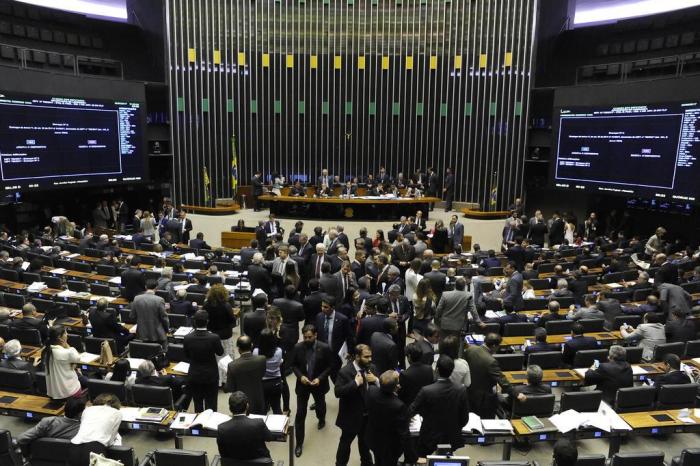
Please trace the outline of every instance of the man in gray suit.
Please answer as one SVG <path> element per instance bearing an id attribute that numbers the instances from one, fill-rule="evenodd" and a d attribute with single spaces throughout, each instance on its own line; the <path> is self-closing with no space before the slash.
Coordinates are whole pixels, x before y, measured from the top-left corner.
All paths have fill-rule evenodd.
<path id="1" fill-rule="evenodd" d="M 148 280 L 146 283 L 146 292 L 135 297 L 131 305 L 130 318 L 135 320 L 137 325 L 136 338 L 146 342 L 156 342 L 165 348 L 167 344 L 167 334 L 169 330 L 169 323 L 165 308 L 165 303 L 164 299 L 156 295 L 157 280 Z"/>
<path id="2" fill-rule="evenodd" d="M 689 293 L 679 286 L 671 283 L 661 283 L 657 285 L 657 289 L 659 292 L 659 299 L 661 306 L 661 310 L 667 315 L 674 309 L 679 309 L 686 315 L 690 314 L 692 301 L 692 297 Z"/>
<path id="3" fill-rule="evenodd" d="M 522 295 L 523 283 L 523 277 L 516 269 L 514 263 L 509 261 L 504 268 L 504 273 L 508 280 L 502 298 L 504 304 L 512 304 L 514 310 L 517 311 L 523 309 L 524 303 Z"/>
<path id="4" fill-rule="evenodd" d="M 249 414 L 265 415 L 265 403 L 263 395 L 263 388 L 262 381 L 266 368 L 266 360 L 265 356 L 252 354 L 252 340 L 247 336 L 242 336 L 238 338 L 236 343 L 240 356 L 228 364 L 225 391 L 229 393 L 237 391 L 241 391 L 247 395 L 249 400 Z"/>
<path id="5" fill-rule="evenodd" d="M 448 334 L 456 335 L 459 339 L 461 331 L 465 328 L 468 312 L 474 319 L 479 321 L 479 316 L 475 309 L 472 294 L 466 290 L 466 281 L 463 277 L 459 277 L 455 283 L 455 290 L 451 291 L 445 291 L 440 299 L 436 310 L 435 321 L 440 330 L 442 338 Z"/>
<path id="6" fill-rule="evenodd" d="M 345 298 L 346 294 L 349 289 L 355 290 L 359 288 L 355 274 L 352 270 L 350 261 L 343 261 L 340 270 L 333 275 L 338 280 L 339 294 L 339 298 L 336 303 L 336 306 L 340 306 Z"/>
<path id="7" fill-rule="evenodd" d="M 448 235 L 450 242 L 453 251 L 457 249 L 457 246 L 461 246 L 463 241 L 464 235 L 464 225 L 458 221 L 457 215 L 452 215 L 450 223 L 448 227 Z"/>

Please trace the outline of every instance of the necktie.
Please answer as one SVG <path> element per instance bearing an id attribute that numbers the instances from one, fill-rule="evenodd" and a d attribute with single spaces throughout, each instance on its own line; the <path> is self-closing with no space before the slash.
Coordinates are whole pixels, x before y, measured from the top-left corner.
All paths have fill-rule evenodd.
<path id="1" fill-rule="evenodd" d="M 363 379 L 363 381 L 362 388 L 364 392 L 365 390 L 366 392 L 368 383 L 367 381 L 366 372 L 364 369 L 360 369 L 360 373 Z"/>
<path id="2" fill-rule="evenodd" d="M 280 261 L 279 272 L 279 274 L 283 276 L 285 272 L 286 266 L 286 261 Z"/>
<path id="3" fill-rule="evenodd" d="M 331 316 L 327 316 L 325 322 L 324 328 L 327 338 L 327 343 L 330 347 L 332 338 L 330 330 Z"/>
<path id="4" fill-rule="evenodd" d="M 307 377 L 313 381 L 313 377 L 315 368 L 315 349 L 312 345 L 307 351 L 306 355 L 307 369 Z"/>
<path id="5" fill-rule="evenodd" d="M 272 234 L 276 234 L 276 226 L 274 222 L 271 222 L 271 232 Z"/>
<path id="6" fill-rule="evenodd" d="M 321 265 L 323 261 L 323 257 L 322 256 L 318 256 L 315 270 L 315 274 L 316 278 L 320 278 Z"/>
<path id="7" fill-rule="evenodd" d="M 399 314 L 399 305 L 398 300 L 394 302 L 394 310 L 397 315 Z"/>

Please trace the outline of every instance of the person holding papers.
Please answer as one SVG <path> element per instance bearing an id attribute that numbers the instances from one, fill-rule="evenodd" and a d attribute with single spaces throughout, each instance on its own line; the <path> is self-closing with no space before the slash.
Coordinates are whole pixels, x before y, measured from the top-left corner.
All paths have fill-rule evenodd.
<path id="1" fill-rule="evenodd" d="M 451 444 L 453 451 L 465 445 L 462 435 L 462 428 L 467 424 L 469 417 L 469 404 L 467 392 L 467 387 L 453 383 L 450 378 L 454 368 L 454 362 L 448 355 L 439 355 L 436 365 L 437 373 L 437 381 L 421 389 L 409 410 L 410 418 L 417 414 L 423 417 L 421 425 L 418 446 L 418 453 L 420 457 L 424 457 L 434 452 L 439 444 Z"/>
<path id="2" fill-rule="evenodd" d="M 355 349 L 355 359 L 344 366 L 339 372 L 335 382 L 335 395 L 339 400 L 339 409 L 336 424 L 342 431 L 336 454 L 336 466 L 347 466 L 350 457 L 351 445 L 355 437 L 359 438 L 358 443 L 361 465 L 366 466 L 373 464 L 365 434 L 367 426 L 368 414 L 366 403 L 367 391 L 370 386 L 379 386 L 379 380 L 376 374 L 376 369 L 372 364 L 372 351 L 367 345 L 359 344 Z"/>
<path id="3" fill-rule="evenodd" d="M 194 401 L 195 412 L 199 413 L 206 409 L 217 410 L 219 373 L 217 363 L 217 356 L 223 356 L 224 350 L 219 336 L 207 330 L 209 317 L 207 311 L 201 310 L 195 313 L 193 321 L 194 331 L 184 337 L 183 348 L 186 360 L 190 365 L 187 377 L 187 387 Z"/>
<path id="4" fill-rule="evenodd" d="M 610 347 L 608 355 L 608 362 L 603 362 L 598 365 L 594 364 L 585 374 L 584 385 L 596 385 L 596 389 L 602 391 L 603 401 L 613 406 L 617 390 L 620 388 L 633 386 L 633 372 L 630 364 L 626 362 L 626 349 L 618 345 L 614 345 Z"/>
<path id="5" fill-rule="evenodd" d="M 248 395 L 240 391 L 234 391 L 229 398 L 229 406 L 232 416 L 230 420 L 219 425 L 217 431 L 217 443 L 220 455 L 223 459 L 230 460 L 247 461 L 266 458 L 270 458 L 270 453 L 264 442 L 273 440 L 273 436 L 267 427 L 263 419 L 254 419 L 247 417 L 249 409 Z"/>

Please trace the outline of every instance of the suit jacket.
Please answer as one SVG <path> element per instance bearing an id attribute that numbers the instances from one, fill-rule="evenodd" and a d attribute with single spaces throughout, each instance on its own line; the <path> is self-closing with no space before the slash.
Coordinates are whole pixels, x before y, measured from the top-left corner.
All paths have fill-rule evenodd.
<path id="1" fill-rule="evenodd" d="M 543 222 L 537 222 L 530 227 L 529 233 L 529 237 L 532 244 L 540 246 L 544 246 L 545 240 L 545 236 L 547 233 L 547 225 Z"/>
<path id="2" fill-rule="evenodd" d="M 617 390 L 621 388 L 633 386 L 633 374 L 631 366 L 626 362 L 604 362 L 596 369 L 588 370 L 585 374 L 584 385 L 596 385 L 596 389 L 603 391 L 603 400 L 612 406 L 614 402 Z"/>
<path id="3" fill-rule="evenodd" d="M 436 294 L 438 298 L 442 295 L 446 285 L 446 280 L 447 276 L 443 272 L 437 271 L 431 271 L 424 274 L 424 278 L 426 278 L 430 280 L 432 290 Z"/>
<path id="4" fill-rule="evenodd" d="M 343 432 L 359 434 L 363 423 L 363 418 L 367 416 L 366 402 L 367 392 L 369 384 L 358 385 L 354 382 L 357 371 L 353 362 L 349 362 L 339 370 L 334 385 L 334 395 L 339 399 L 338 414 L 336 420 L 336 424 Z M 379 377 L 379 374 L 374 366 L 370 366 L 367 371 Z"/>
<path id="5" fill-rule="evenodd" d="M 476 314 L 472 294 L 466 291 L 453 290 L 444 292 L 438 303 L 436 310 L 435 321 L 438 326 L 441 330 L 456 331 L 461 331 L 465 326 L 467 318 L 467 313 Z"/>
<path id="6" fill-rule="evenodd" d="M 666 343 L 666 339 L 664 325 L 660 323 L 641 323 L 633 332 L 629 333 L 626 332 L 622 335 L 625 340 L 632 340 L 639 341 L 639 346 L 643 347 L 643 353 L 642 357 L 647 360 L 653 360 L 654 350 L 660 344 Z"/>
<path id="7" fill-rule="evenodd" d="M 420 389 L 434 382 L 434 376 L 432 366 L 432 360 L 429 365 L 421 361 L 410 365 L 406 370 L 400 372 L 400 386 L 399 397 L 405 404 L 410 405 L 414 401 Z"/>
<path id="8" fill-rule="evenodd" d="M 219 374 L 216 355 L 221 356 L 225 353 L 219 336 L 206 330 L 197 330 L 185 336 L 183 342 L 183 348 L 186 360 L 191 364 L 187 375 L 188 380 L 199 383 L 206 382 L 218 384 L 218 380 Z"/>
<path id="9" fill-rule="evenodd" d="M 265 414 L 265 405 L 264 401 L 262 379 L 265 373 L 266 367 L 266 360 L 265 356 L 249 353 L 245 353 L 228 364 L 226 385 L 224 390 L 229 393 L 240 390 L 248 396 L 249 402 L 249 412 L 252 414 Z"/>
<path id="10" fill-rule="evenodd" d="M 461 246 L 464 238 L 464 225 L 458 221 L 454 226 L 454 231 L 451 239 L 452 245 L 453 250 L 458 246 Z M 448 231 L 451 228 L 448 224 Z"/>
<path id="11" fill-rule="evenodd" d="M 252 291 L 258 288 L 262 290 L 269 296 L 271 291 L 272 283 L 272 279 L 270 273 L 263 266 L 255 264 L 248 265 L 248 279 L 250 283 Z"/>
<path id="12" fill-rule="evenodd" d="M 469 388 L 469 397 L 470 403 L 476 413 L 483 417 L 490 418 L 494 416 L 498 401 L 497 397 L 493 390 L 496 384 L 500 385 L 503 392 L 508 394 L 512 394 L 512 387 L 503 374 L 496 360 L 485 347 L 471 345 L 464 350 L 464 358 L 469 365 L 471 378 L 471 384 Z"/>
<path id="13" fill-rule="evenodd" d="M 169 330 L 169 323 L 165 308 L 165 302 L 163 298 L 151 293 L 145 293 L 135 297 L 131 305 L 130 318 L 136 320 L 137 326 L 136 337 L 141 340 L 149 342 L 165 342 L 167 339 L 167 334 Z"/>
<path id="14" fill-rule="evenodd" d="M 387 319 L 387 315 L 383 314 L 376 314 L 364 318 L 360 320 L 357 335 L 357 344 L 363 344 L 370 345 L 372 335 L 376 332 L 383 332 L 384 319 Z"/>
<path id="15" fill-rule="evenodd" d="M 307 241 L 304 245 L 300 245 L 298 249 L 298 256 L 303 257 L 305 262 L 308 263 L 309 260 L 314 252 L 312 245 Z"/>
<path id="16" fill-rule="evenodd" d="M 107 338 L 116 339 L 118 336 L 128 334 L 128 330 L 118 323 L 116 317 L 115 313 L 107 311 L 100 311 L 94 308 L 89 311 L 89 319 L 92 329 L 92 336 L 99 338 Z"/>
<path id="17" fill-rule="evenodd" d="M 418 460 L 410 438 L 409 425 L 410 420 L 408 406 L 398 397 L 392 393 L 387 393 L 376 387 L 369 387 L 366 402 L 366 407 L 369 414 L 365 436 L 368 446 L 375 452 L 391 452 L 381 456 L 398 458 L 403 451 L 406 463 L 413 464 Z"/>
<path id="18" fill-rule="evenodd" d="M 322 394 L 329 392 L 329 384 L 328 379 L 329 375 L 339 367 L 340 361 L 336 353 L 334 353 L 328 345 L 320 341 L 316 340 L 313 349 L 309 350 L 314 352 L 314 364 L 311 372 L 307 359 L 307 347 L 304 342 L 297 343 L 294 348 L 291 363 L 292 370 L 297 378 L 295 393 L 306 391 L 318 390 Z M 320 383 L 318 387 L 313 387 L 302 384 L 300 380 L 302 376 L 306 376 L 310 381 L 318 378 Z"/>
<path id="19" fill-rule="evenodd" d="M 196 238 L 195 238 L 189 241 L 189 247 L 195 249 L 201 249 L 209 250 L 213 249 L 207 244 L 205 240 Z"/>
<path id="20" fill-rule="evenodd" d="M 666 313 L 670 313 L 675 308 L 681 309 L 685 314 L 689 314 L 692 301 L 691 295 L 679 286 L 671 283 L 662 283 L 657 285 L 657 289 L 659 292 L 659 298 L 662 310 Z"/>
<path id="21" fill-rule="evenodd" d="M 16 329 L 25 330 L 34 329 L 39 331 L 42 341 L 45 341 L 48 335 L 48 329 L 46 323 L 41 319 L 36 318 L 32 317 L 21 317 L 23 318 L 11 320 L 8 325 L 10 330 Z"/>
<path id="22" fill-rule="evenodd" d="M 308 262 L 308 269 L 307 276 L 310 278 L 316 278 L 316 265 L 318 260 L 318 256 L 315 252 L 310 256 L 310 260 Z M 328 262 L 331 266 L 331 272 L 334 272 L 333 267 L 333 262 L 328 254 L 324 254 L 323 259 L 321 264 L 324 262 Z M 320 272 L 320 267 L 319 270 Z"/>
<path id="23" fill-rule="evenodd" d="M 372 350 L 372 356 L 373 362 L 376 367 L 379 375 L 388 370 L 395 370 L 399 364 L 399 350 L 398 346 L 394 341 L 391 336 L 383 332 L 374 332 L 370 339 L 370 346 Z"/>
<path id="24" fill-rule="evenodd" d="M 508 280 L 503 298 L 504 303 L 508 303 L 512 304 L 514 310 L 521 310 L 524 306 L 524 301 L 522 296 L 523 282 L 522 275 L 516 270 Z"/>
<path id="25" fill-rule="evenodd" d="M 260 458 L 269 458 L 270 454 L 264 442 L 273 440 L 274 436 L 270 432 L 262 419 L 252 419 L 242 415 L 239 415 L 226 422 L 219 425 L 217 431 L 217 441 L 220 457 L 235 460 L 252 460 Z"/>
<path id="26" fill-rule="evenodd" d="M 254 196 L 258 196 L 263 194 L 263 185 L 262 181 L 259 177 L 255 176 L 254 176 L 251 181 L 253 188 L 253 194 Z"/>
<path id="27" fill-rule="evenodd" d="M 427 194 L 434 196 L 438 193 L 439 186 L 438 188 L 439 180 L 438 175 L 434 172 L 430 174 L 429 173 L 428 182 Z"/>
<path id="28" fill-rule="evenodd" d="M 190 233 L 193 228 L 192 224 L 190 219 L 185 218 L 184 227 L 184 232 L 183 230 L 182 221 L 178 222 L 178 237 L 180 243 L 188 244 L 190 237 Z"/>
<path id="29" fill-rule="evenodd" d="M 560 352 L 562 347 L 558 344 L 552 344 L 537 342 L 530 345 L 525 348 L 524 353 L 526 359 L 529 354 L 541 352 L 550 352 L 555 351 Z"/>
<path id="30" fill-rule="evenodd" d="M 526 253 L 523 247 L 517 244 L 506 250 L 505 254 L 507 258 L 515 263 L 515 267 L 520 273 L 524 269 Z"/>
<path id="31" fill-rule="evenodd" d="M 563 220 L 560 217 L 552 222 L 552 224 L 549 230 L 549 244 L 550 246 L 563 243 L 564 238 L 564 228 L 565 228 Z"/>
<path id="32" fill-rule="evenodd" d="M 672 370 L 667 373 L 658 376 L 654 381 L 654 386 L 658 388 L 664 385 L 688 384 L 692 382 L 685 372 L 678 370 Z"/>
<path id="33" fill-rule="evenodd" d="M 334 315 L 330 346 L 332 351 L 337 355 L 344 343 L 347 343 L 347 350 L 350 354 L 354 352 L 354 338 L 353 331 L 351 327 L 349 319 L 344 315 L 336 310 Z M 329 340 L 325 330 L 326 315 L 321 312 L 316 317 L 315 325 L 318 333 L 318 340 L 323 342 L 329 345 Z"/>
<path id="34" fill-rule="evenodd" d="M 255 253 L 259 251 L 257 249 L 249 247 L 241 248 L 240 255 L 240 263 L 242 267 L 247 268 L 252 262 L 252 258 Z"/>
<path id="35" fill-rule="evenodd" d="M 686 320 L 668 320 L 665 326 L 666 338 L 667 343 L 682 342 L 696 339 L 697 332 L 696 332 L 694 323 Z"/>
<path id="36" fill-rule="evenodd" d="M 261 332 L 266 326 L 266 314 L 265 309 L 255 309 L 255 310 L 244 313 L 242 323 L 242 330 L 244 334 L 250 337 L 254 345 L 256 344 Z"/>
<path id="37" fill-rule="evenodd" d="M 350 189 L 346 186 L 343 186 L 341 191 L 341 195 L 344 196 L 349 196 L 347 195 L 355 196 L 357 192 L 357 188 L 355 185 L 351 185 Z"/>
<path id="38" fill-rule="evenodd" d="M 573 365 L 576 352 L 580 350 L 599 349 L 598 343 L 594 337 L 580 336 L 575 336 L 564 343 L 562 355 L 563 362 L 569 366 Z"/>
<path id="39" fill-rule="evenodd" d="M 268 221 L 264 223 L 264 230 L 266 235 L 268 235 L 272 233 L 272 222 Z M 280 225 L 279 221 L 275 220 L 274 225 L 275 223 L 275 230 L 277 234 L 282 234 L 281 226 Z"/>
<path id="40" fill-rule="evenodd" d="M 410 263 L 416 256 L 415 250 L 413 246 L 405 246 L 402 244 L 394 247 L 391 253 L 392 262 L 394 266 L 401 267 L 398 263 L 403 262 Z M 408 267 L 409 266 L 404 266 L 404 269 Z"/>
<path id="41" fill-rule="evenodd" d="M 469 403 L 466 386 L 455 384 L 448 379 L 438 379 L 437 381 L 421 389 L 409 410 L 410 415 L 419 414 L 423 417 L 420 432 L 419 442 L 423 451 L 428 452 L 433 452 L 439 444 L 450 443 L 454 449 L 464 446 L 464 442 L 461 431 L 468 421 L 469 417 Z"/>
<path id="42" fill-rule="evenodd" d="M 319 280 L 320 286 L 321 291 L 330 296 L 334 298 L 335 303 L 338 304 L 342 302 L 343 298 L 341 285 L 338 279 L 335 275 L 329 275 L 327 274 L 322 276 Z"/>
<path id="43" fill-rule="evenodd" d="M 614 318 L 622 314 L 622 309 L 620 303 L 617 299 L 611 298 L 600 300 L 597 304 L 598 309 L 604 313 L 605 323 L 605 327 L 608 329 L 612 329 Z"/>
<path id="44" fill-rule="evenodd" d="M 144 292 L 145 292 L 145 275 L 135 268 L 127 268 L 121 275 L 121 296 L 128 300 L 133 301 L 134 297 Z"/>

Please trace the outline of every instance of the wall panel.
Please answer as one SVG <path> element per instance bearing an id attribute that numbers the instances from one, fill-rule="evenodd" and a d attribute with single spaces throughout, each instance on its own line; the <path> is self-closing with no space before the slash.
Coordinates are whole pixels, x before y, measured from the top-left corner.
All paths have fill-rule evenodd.
<path id="1" fill-rule="evenodd" d="M 401 170 L 408 177 L 416 168 L 436 167 L 440 173 L 448 166 L 454 167 L 458 182 L 454 199 L 488 204 L 493 186 L 497 186 L 497 207 L 503 207 L 521 192 L 537 0 L 167 0 L 167 45 L 171 97 L 174 158 L 174 196 L 179 203 L 205 204 L 203 173 L 205 166 L 211 179 L 211 197 L 231 197 L 231 139 L 235 134 L 237 142 L 239 184 L 248 184 L 254 170 L 283 173 L 290 178 L 306 173 L 313 181 L 323 166 L 341 176 L 363 176 L 384 164 L 393 176 Z"/>

